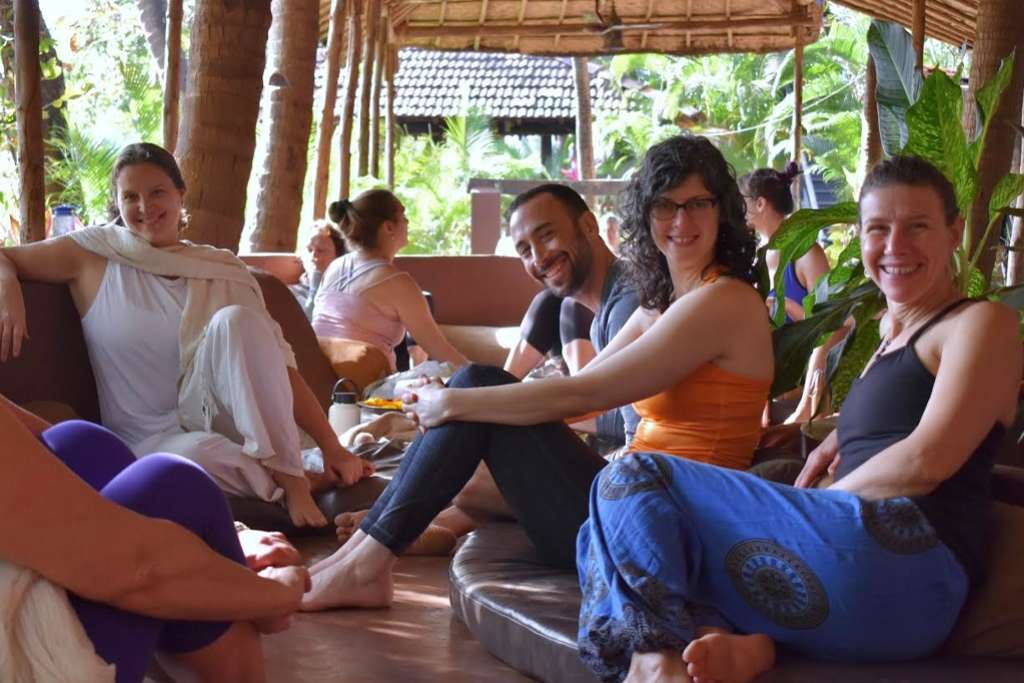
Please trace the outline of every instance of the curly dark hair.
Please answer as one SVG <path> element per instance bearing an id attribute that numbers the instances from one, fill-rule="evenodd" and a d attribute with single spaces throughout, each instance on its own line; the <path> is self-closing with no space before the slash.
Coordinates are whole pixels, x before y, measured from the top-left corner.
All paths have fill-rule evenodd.
<path id="1" fill-rule="evenodd" d="M 643 308 L 664 311 L 669 306 L 674 289 L 666 260 L 655 244 L 651 233 L 650 205 L 659 195 L 675 187 L 694 174 L 699 174 L 708 190 L 719 200 L 720 219 L 713 263 L 725 268 L 726 274 L 756 285 L 757 277 L 755 262 L 757 239 L 745 220 L 745 204 L 737 184 L 734 171 L 716 147 L 704 136 L 678 135 L 656 144 L 647 151 L 641 166 L 633 176 L 622 197 L 621 250 L 628 264 L 627 275 L 639 295 Z"/>

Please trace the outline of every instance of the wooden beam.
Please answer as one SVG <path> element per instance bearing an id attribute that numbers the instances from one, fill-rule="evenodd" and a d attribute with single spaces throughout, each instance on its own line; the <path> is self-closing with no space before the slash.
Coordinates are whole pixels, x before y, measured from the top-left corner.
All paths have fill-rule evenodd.
<path id="1" fill-rule="evenodd" d="M 345 40 L 346 0 L 333 0 L 333 4 L 328 33 L 326 74 L 323 86 L 324 96 L 319 118 L 317 148 L 315 162 L 313 200 L 313 217 L 320 220 L 324 217 L 326 208 L 331 150 L 330 146 L 335 126 L 335 112 L 341 61 L 341 53 Z"/>
<path id="2" fill-rule="evenodd" d="M 793 150 L 792 158 L 798 165 L 802 165 L 802 120 L 803 96 L 804 46 L 800 41 L 795 45 L 794 66 L 794 104 L 792 137 Z M 800 204 L 800 178 L 798 174 L 793 181 L 793 193 L 796 209 Z"/>
<path id="3" fill-rule="evenodd" d="M 367 0 L 367 11 L 365 25 L 363 64 L 360 79 L 359 139 L 359 159 L 358 172 L 361 177 L 369 174 L 369 161 L 371 88 L 374 69 L 373 64 L 376 51 L 376 43 L 379 20 L 380 0 Z"/>
<path id="4" fill-rule="evenodd" d="M 180 104 L 181 40 L 183 16 L 183 0 L 168 0 L 166 24 L 164 90 L 163 113 L 163 134 L 164 148 L 173 154 L 177 144 Z"/>
<path id="5" fill-rule="evenodd" d="M 543 180 L 501 179 L 473 178 L 468 181 L 468 190 L 481 189 L 497 189 L 501 194 L 512 195 L 517 195 L 550 181 Z M 629 180 L 586 180 L 584 181 L 572 181 L 563 183 L 573 188 L 582 195 L 593 195 L 598 196 L 618 194 L 625 190 L 629 184 Z"/>
<path id="6" fill-rule="evenodd" d="M 375 54 L 373 62 L 373 75 L 371 87 L 370 104 L 369 162 L 369 174 L 376 178 L 380 178 L 380 148 L 381 144 L 380 123 L 381 94 L 384 62 L 388 53 L 388 21 L 387 10 L 383 9 L 377 37 L 375 43 Z"/>
<path id="7" fill-rule="evenodd" d="M 389 43 L 388 51 L 386 57 L 386 98 L 385 121 L 385 149 L 386 158 L 385 169 L 386 183 L 389 188 L 393 189 L 395 184 L 395 175 L 394 162 L 396 142 L 396 125 L 394 108 L 395 92 L 395 80 L 398 64 L 398 55 L 397 48 L 392 48 Z"/>
<path id="8" fill-rule="evenodd" d="M 41 69 L 39 58 L 41 18 L 37 0 L 14 0 L 14 43 L 16 110 L 18 145 L 18 161 L 20 177 L 20 240 L 24 244 L 45 239 L 45 195 L 44 156 L 42 128 Z"/>
<path id="9" fill-rule="evenodd" d="M 593 153 L 592 120 L 592 112 L 590 90 L 590 83 L 587 57 L 573 57 L 573 67 L 576 95 L 576 121 L 575 134 L 576 157 L 579 180 L 592 180 L 595 175 L 595 169 Z M 592 203 L 592 197 L 588 197 L 588 203 Z"/>
<path id="10" fill-rule="evenodd" d="M 924 61 L 924 47 L 926 32 L 926 11 L 925 13 L 926 0 L 913 0 L 912 34 L 914 47 L 916 58 L 916 70 L 923 75 Z"/>
<path id="11" fill-rule="evenodd" d="M 341 130 L 339 144 L 341 156 L 340 161 L 340 175 L 339 198 L 348 198 L 351 182 L 351 146 L 355 105 L 355 97 L 358 86 L 362 39 L 362 0 L 351 0 L 348 27 L 348 47 L 344 105 L 341 117 Z"/>
<path id="12" fill-rule="evenodd" d="M 534 37 L 583 34 L 596 35 L 602 32 L 601 28 L 590 23 L 526 24 L 502 24 L 498 25 L 458 24 L 447 23 L 443 26 L 405 23 L 398 31 L 399 38 L 406 40 L 432 38 L 440 36 L 455 38 L 472 38 L 494 36 L 524 36 Z M 652 23 L 658 24 L 658 31 L 721 31 L 754 28 L 787 28 L 817 25 L 806 13 L 798 12 L 786 16 L 742 19 L 707 19 L 687 21 L 652 19 Z M 647 24 L 639 24 L 635 27 L 623 23 L 621 31 L 651 30 Z"/>

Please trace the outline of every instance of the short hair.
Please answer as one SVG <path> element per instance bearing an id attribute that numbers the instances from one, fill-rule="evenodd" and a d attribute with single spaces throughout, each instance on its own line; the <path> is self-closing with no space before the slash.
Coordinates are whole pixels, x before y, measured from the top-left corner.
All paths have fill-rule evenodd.
<path id="1" fill-rule="evenodd" d="M 575 221 L 591 210 L 581 195 L 575 190 L 567 185 L 556 183 L 546 183 L 530 189 L 516 196 L 508 208 L 507 221 L 523 205 L 538 196 L 544 194 L 550 195 L 564 206 Z"/>
<path id="2" fill-rule="evenodd" d="M 328 215 L 339 227 L 348 245 L 366 249 L 376 248 L 379 238 L 379 230 L 383 222 L 396 219 L 402 208 L 402 204 L 394 194 L 386 189 L 372 189 L 362 193 L 352 201 L 344 199 L 332 203 L 328 208 Z"/>
<path id="3" fill-rule="evenodd" d="M 335 249 L 336 256 L 343 256 L 347 251 L 343 235 L 337 226 L 329 220 L 320 219 L 313 222 L 313 229 L 311 237 L 320 235 L 327 236 L 331 241 Z"/>
<path id="4" fill-rule="evenodd" d="M 791 189 L 792 182 L 801 172 L 796 162 L 790 162 L 782 172 L 771 168 L 761 168 L 739 177 L 739 185 L 744 195 L 751 199 L 764 198 L 775 211 L 784 216 L 794 212 L 794 200 Z"/>
<path id="5" fill-rule="evenodd" d="M 858 220 L 860 220 L 860 206 L 868 195 L 874 190 L 894 185 L 903 185 L 915 187 L 927 187 L 933 189 L 940 200 L 947 225 L 952 224 L 960 214 L 955 189 L 947 177 L 934 165 L 921 157 L 910 155 L 897 155 L 879 162 L 870 170 L 862 184 L 858 200 Z"/>

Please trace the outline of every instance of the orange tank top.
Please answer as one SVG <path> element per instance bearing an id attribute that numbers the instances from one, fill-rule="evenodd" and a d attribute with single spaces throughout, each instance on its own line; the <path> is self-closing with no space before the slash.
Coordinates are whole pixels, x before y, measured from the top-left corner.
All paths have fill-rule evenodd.
<path id="1" fill-rule="evenodd" d="M 633 452 L 660 452 L 714 465 L 736 469 L 748 469 L 761 432 L 761 419 L 771 384 L 771 379 L 753 379 L 724 370 L 711 362 L 697 369 L 674 386 L 656 395 L 632 404 L 641 419 L 630 447 Z M 719 273 L 715 272 L 705 279 L 704 283 L 716 281 Z"/>

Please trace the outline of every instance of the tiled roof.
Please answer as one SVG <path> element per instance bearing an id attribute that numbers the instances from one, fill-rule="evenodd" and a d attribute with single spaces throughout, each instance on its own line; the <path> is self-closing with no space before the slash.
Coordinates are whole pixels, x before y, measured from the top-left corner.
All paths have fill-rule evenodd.
<path id="1" fill-rule="evenodd" d="M 532 119 L 537 120 L 570 119 L 575 118 L 575 88 L 571 58 L 547 57 L 510 53 L 458 52 L 402 48 L 399 54 L 399 70 L 396 77 L 395 115 L 400 119 L 433 119 L 475 111 L 496 119 Z M 601 111 L 617 110 L 623 107 L 623 96 L 602 69 L 591 66 L 591 90 L 593 109 Z"/>

